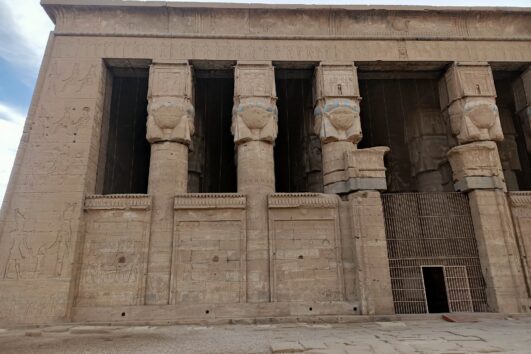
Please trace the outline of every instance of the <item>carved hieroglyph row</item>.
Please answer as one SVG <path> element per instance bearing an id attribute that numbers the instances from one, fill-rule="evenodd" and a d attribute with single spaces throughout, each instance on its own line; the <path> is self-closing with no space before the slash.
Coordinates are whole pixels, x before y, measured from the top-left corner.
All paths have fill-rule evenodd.
<path id="1" fill-rule="evenodd" d="M 340 199 L 334 195 L 314 193 L 276 193 L 268 196 L 268 204 L 269 208 L 296 208 L 300 207 L 313 208 L 337 208 Z"/>
<path id="2" fill-rule="evenodd" d="M 151 209 L 151 196 L 143 194 L 130 194 L 128 195 L 90 195 L 85 198 L 85 202 L 84 206 L 85 210 L 106 209 Z"/>
<path id="3" fill-rule="evenodd" d="M 74 36 L 57 36 L 52 57 L 59 58 L 113 58 L 171 60 L 193 59 L 212 60 L 276 60 L 299 61 L 372 61 L 376 60 L 401 61 L 506 61 L 526 62 L 531 60 L 531 48 L 527 42 L 473 41 L 421 41 L 367 40 L 329 40 L 325 41 L 315 40 L 281 40 L 275 41 L 235 39 L 229 40 L 201 39 L 163 38 L 92 37 Z"/>
<path id="4" fill-rule="evenodd" d="M 246 197 L 244 194 L 230 193 L 189 193 L 187 194 L 182 194 L 175 196 L 174 209 L 196 209 L 194 208 L 203 209 L 228 208 L 245 208 L 246 204 Z"/>

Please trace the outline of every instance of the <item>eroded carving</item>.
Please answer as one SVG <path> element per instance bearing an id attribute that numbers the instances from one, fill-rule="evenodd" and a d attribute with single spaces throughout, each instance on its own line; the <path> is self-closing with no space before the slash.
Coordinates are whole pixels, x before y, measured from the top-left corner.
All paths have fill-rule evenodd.
<path id="1" fill-rule="evenodd" d="M 274 100 L 270 99 L 254 98 L 245 98 L 233 107 L 233 120 L 231 129 L 235 143 L 243 143 L 248 141 L 257 140 L 270 142 L 274 142 L 277 136 L 278 130 L 278 112 Z"/>
<path id="2" fill-rule="evenodd" d="M 356 68 L 352 63 L 321 63 L 315 70 L 314 92 L 315 100 L 315 111 L 314 109 L 315 121 L 314 132 L 326 143 L 334 141 L 349 141 L 356 144 L 362 139 L 359 104 L 360 100 Z"/>
<path id="3" fill-rule="evenodd" d="M 190 144 L 192 135 L 194 134 L 194 110 L 193 106 L 189 100 L 185 98 L 168 97 L 164 98 L 159 98 L 151 99 L 148 105 L 147 138 L 150 143 L 166 141 L 172 141 L 186 144 Z"/>
<path id="4" fill-rule="evenodd" d="M 349 141 L 357 145 L 362 138 L 362 133 L 360 119 L 360 113 L 359 104 L 355 100 L 341 99 L 326 99 L 320 101 L 317 105 L 314 111 L 315 119 L 315 123 L 314 132 L 319 135 L 322 141 L 326 143 L 333 141 Z"/>
<path id="5" fill-rule="evenodd" d="M 277 136 L 278 128 L 278 113 L 276 105 L 276 94 L 274 78 L 274 70 L 270 62 L 257 63 L 251 62 L 239 62 L 235 69 L 235 91 L 232 126 L 231 129 L 234 136 L 234 141 L 238 144 L 244 143 L 248 141 L 259 141 L 274 142 Z"/>
<path id="6" fill-rule="evenodd" d="M 195 114 L 192 102 L 192 74 L 190 65 L 186 62 L 179 62 L 175 63 L 153 63 L 150 69 L 150 77 L 148 97 L 148 107 L 147 138 L 150 143 L 168 141 L 172 141 L 187 144 L 191 144 L 191 137 L 194 133 L 194 118 Z"/>
<path id="7" fill-rule="evenodd" d="M 514 81 L 513 85 L 513 89 L 515 100 L 516 112 L 520 120 L 523 129 L 527 150 L 531 154 L 531 68 L 528 68 L 521 76 Z"/>
<path id="8" fill-rule="evenodd" d="M 60 216 L 61 227 L 55 233 L 48 235 L 50 237 L 35 237 L 24 231 L 24 224 L 30 222 L 20 209 L 15 209 L 14 213 L 15 227 L 8 233 L 11 237 L 11 242 L 6 262 L 4 266 L 3 279 L 11 279 L 15 280 L 26 279 L 55 278 L 61 278 L 65 273 L 65 261 L 69 256 L 72 249 L 73 219 L 75 211 L 77 207 L 77 203 L 67 203 L 64 207 Z"/>
<path id="9" fill-rule="evenodd" d="M 454 63 L 439 83 L 440 100 L 442 109 L 449 119 L 452 133 L 457 137 L 458 142 L 462 144 L 477 141 L 485 141 L 490 140 L 499 141 L 503 140 L 503 134 L 500 122 L 498 109 L 496 105 L 494 83 L 490 66 L 484 63 L 468 64 Z"/>
<path id="10" fill-rule="evenodd" d="M 491 141 L 471 143 L 454 147 L 448 153 L 448 158 L 452 168 L 455 185 L 456 190 L 463 191 L 471 189 L 492 189 L 496 188 L 506 190 L 504 177 L 496 143 Z"/>

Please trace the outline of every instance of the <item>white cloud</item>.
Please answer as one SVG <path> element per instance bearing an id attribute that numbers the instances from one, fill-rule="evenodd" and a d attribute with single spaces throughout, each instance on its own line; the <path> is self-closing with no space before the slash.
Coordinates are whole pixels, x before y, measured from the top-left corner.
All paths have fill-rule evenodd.
<path id="1" fill-rule="evenodd" d="M 0 0 L 0 18 L 2 21 L 2 27 L 0 30 L 0 55 L 7 61 L 19 66 L 24 66 L 36 70 L 40 64 L 48 36 L 49 32 L 53 29 L 53 25 L 41 7 L 38 0 Z"/>
<path id="2" fill-rule="evenodd" d="M 0 201 L 2 201 L 5 193 L 18 146 L 22 132 L 25 119 L 25 115 L 16 109 L 4 103 L 0 102 Z"/>

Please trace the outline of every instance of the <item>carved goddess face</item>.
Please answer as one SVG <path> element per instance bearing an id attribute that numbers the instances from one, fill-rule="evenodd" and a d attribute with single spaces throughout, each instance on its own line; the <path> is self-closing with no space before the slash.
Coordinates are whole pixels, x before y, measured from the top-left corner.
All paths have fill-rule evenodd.
<path id="1" fill-rule="evenodd" d="M 498 119 L 499 115 L 498 110 L 496 105 L 492 103 L 483 101 L 470 101 L 465 104 L 464 109 L 465 117 L 471 120 L 477 128 L 482 129 L 489 129 L 495 124 Z"/>
<path id="2" fill-rule="evenodd" d="M 341 106 L 324 113 L 325 115 L 336 129 L 346 131 L 354 125 L 355 121 L 360 119 L 358 111 L 357 113 L 350 107 Z"/>
<path id="3" fill-rule="evenodd" d="M 193 122 L 194 112 L 193 107 L 189 104 L 160 103 L 158 104 L 150 104 L 149 108 L 148 108 L 150 116 L 152 116 L 156 124 L 160 129 L 165 130 L 172 130 L 180 123 L 182 119 L 187 119 L 190 126 L 191 133 L 193 134 Z"/>
<path id="4" fill-rule="evenodd" d="M 264 107 L 257 105 L 250 105 L 248 106 L 244 106 L 239 110 L 238 114 L 241 118 L 247 127 L 252 130 L 257 129 L 262 129 L 273 119 L 275 119 L 276 115 L 273 109 Z"/>

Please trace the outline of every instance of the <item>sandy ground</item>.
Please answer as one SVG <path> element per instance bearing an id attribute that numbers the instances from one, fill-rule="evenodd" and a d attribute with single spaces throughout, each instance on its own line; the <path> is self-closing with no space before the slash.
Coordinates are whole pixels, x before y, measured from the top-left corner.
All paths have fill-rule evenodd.
<path id="1" fill-rule="evenodd" d="M 116 326 L 55 326 L 36 329 L 0 329 L 0 353 L 198 353 L 275 353 L 302 352 L 307 354 L 370 353 L 392 354 L 397 353 L 439 353 L 454 354 L 477 353 L 531 353 L 531 317 L 522 317 L 517 319 L 485 319 L 472 323 L 451 323 L 441 320 L 339 324 L 277 324 L 273 325 L 161 326 L 122 327 Z"/>

